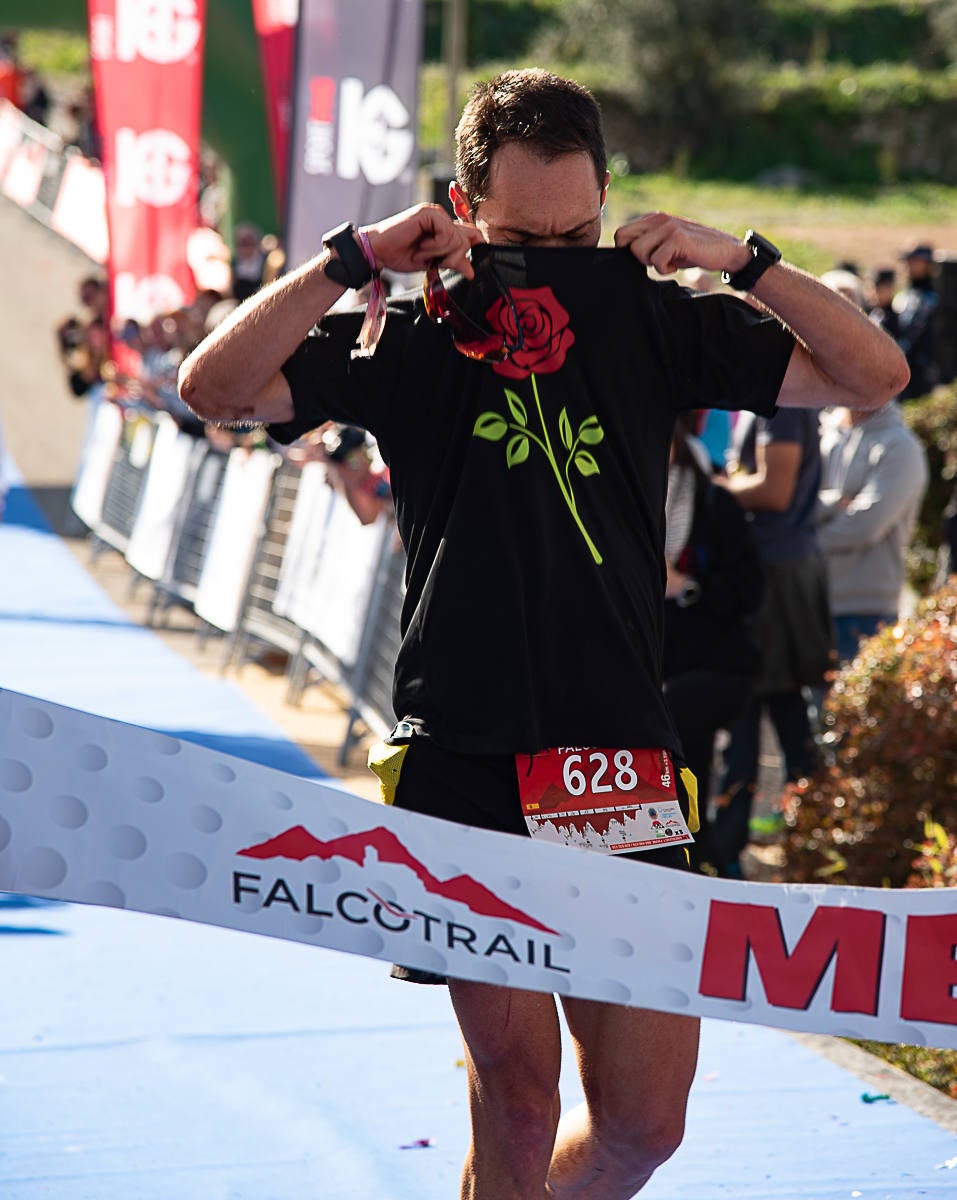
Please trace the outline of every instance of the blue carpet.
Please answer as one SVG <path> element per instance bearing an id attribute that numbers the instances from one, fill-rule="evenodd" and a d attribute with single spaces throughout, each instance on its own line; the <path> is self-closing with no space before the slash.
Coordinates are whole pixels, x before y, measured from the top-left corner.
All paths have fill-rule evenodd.
<path id="1" fill-rule="evenodd" d="M 0 680 L 4 687 L 76 708 L 155 729 L 240 757 L 310 778 L 323 777 L 321 769 L 229 681 L 210 678 L 191 667 L 149 630 L 132 623 L 46 526 L 43 517 L 27 490 L 16 486 L 9 491 L 0 539 Z"/>

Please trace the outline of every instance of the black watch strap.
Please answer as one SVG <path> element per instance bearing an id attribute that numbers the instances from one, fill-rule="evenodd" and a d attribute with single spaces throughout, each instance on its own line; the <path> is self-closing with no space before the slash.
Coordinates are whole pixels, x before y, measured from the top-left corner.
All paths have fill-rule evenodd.
<path id="1" fill-rule="evenodd" d="M 726 271 L 722 273 L 722 281 L 736 291 L 750 291 L 767 269 L 781 260 L 781 251 L 769 241 L 754 230 L 748 230 L 744 240 L 751 250 L 752 258 L 741 270 L 731 273 Z"/>
<path id="2" fill-rule="evenodd" d="M 326 264 L 324 271 L 328 278 L 346 288 L 359 289 L 371 280 L 373 272 L 362 250 L 356 241 L 356 226 L 347 222 L 324 234 L 322 238 L 323 246 L 336 254 Z"/>

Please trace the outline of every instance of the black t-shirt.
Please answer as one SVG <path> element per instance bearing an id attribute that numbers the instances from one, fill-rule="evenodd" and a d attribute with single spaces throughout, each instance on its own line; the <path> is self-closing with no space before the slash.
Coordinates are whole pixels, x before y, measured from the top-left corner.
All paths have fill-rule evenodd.
<path id="1" fill-rule="evenodd" d="M 676 411 L 691 408 L 744 408 L 771 415 L 794 343 L 785 328 L 740 300 L 653 282 L 629 251 L 480 246 L 473 251 L 476 281 L 457 280 L 452 295 L 478 320 L 499 329 L 521 320 L 525 347 L 498 366 L 469 360 L 453 347 L 449 327 L 432 324 L 414 298 L 392 306 L 374 359 L 350 359 L 362 313 L 329 315 L 283 367 L 295 404 L 295 420 L 268 430 L 278 441 L 290 441 L 329 418 L 366 427 L 375 437 L 391 472 L 397 522 L 408 555 L 407 586 L 393 696 L 397 717 L 414 719 L 440 746 L 466 753 L 512 753 L 570 744 L 680 749 L 661 694 L 664 505 L 669 445 Z"/>

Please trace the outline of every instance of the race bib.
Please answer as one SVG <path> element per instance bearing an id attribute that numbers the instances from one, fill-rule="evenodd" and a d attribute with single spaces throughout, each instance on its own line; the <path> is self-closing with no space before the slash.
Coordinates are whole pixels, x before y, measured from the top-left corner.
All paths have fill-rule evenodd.
<path id="1" fill-rule="evenodd" d="M 576 846 L 611 854 L 640 851 L 694 842 L 677 799 L 674 763 L 666 750 L 559 747 L 532 754 L 515 755 L 523 817 L 532 838 Z"/>

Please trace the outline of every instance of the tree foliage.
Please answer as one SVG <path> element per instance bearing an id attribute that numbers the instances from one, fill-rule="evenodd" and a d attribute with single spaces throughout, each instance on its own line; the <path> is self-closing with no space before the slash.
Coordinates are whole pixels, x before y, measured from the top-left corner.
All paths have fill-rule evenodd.
<path id="1" fill-rule="evenodd" d="M 544 57 L 567 62 L 600 62 L 607 69 L 609 84 L 626 94 L 642 119 L 648 122 L 660 142 L 662 161 L 675 160 L 697 152 L 721 120 L 731 118 L 740 105 L 738 66 L 756 53 L 767 14 L 764 0 L 751 0 L 747 7 L 747 20 L 743 22 L 740 0 L 572 0 L 561 9 L 556 26 L 538 43 Z"/>

